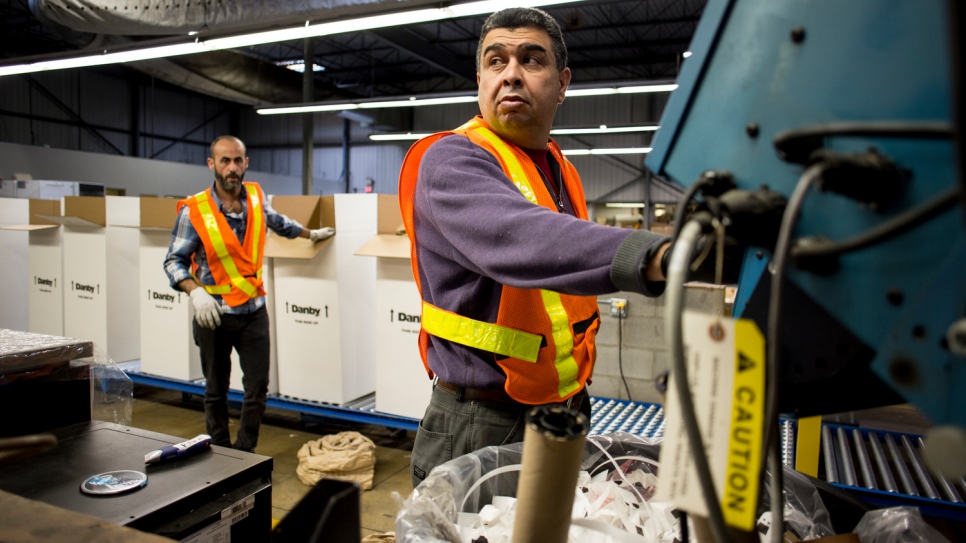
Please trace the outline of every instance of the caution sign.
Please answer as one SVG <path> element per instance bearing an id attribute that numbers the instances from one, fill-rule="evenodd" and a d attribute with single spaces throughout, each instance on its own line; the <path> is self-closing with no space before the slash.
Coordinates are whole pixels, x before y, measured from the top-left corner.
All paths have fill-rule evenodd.
<path id="1" fill-rule="evenodd" d="M 753 321 L 736 320 L 686 311 L 682 320 L 688 376 L 698 422 L 725 521 L 733 527 L 748 531 L 753 529 L 758 498 L 764 400 L 764 338 Z M 691 447 L 681 418 L 674 375 L 672 371 L 665 416 L 666 431 L 660 459 L 661 469 L 655 500 L 671 502 L 682 509 L 704 517 L 708 514 L 694 467 Z"/>
<path id="2" fill-rule="evenodd" d="M 764 339 L 754 322 L 746 320 L 733 321 L 735 341 L 734 371 L 728 456 L 722 488 L 722 508 L 725 521 L 730 525 L 749 532 L 754 526 L 758 495 L 758 486 L 761 462 L 763 414 L 764 410 Z"/>

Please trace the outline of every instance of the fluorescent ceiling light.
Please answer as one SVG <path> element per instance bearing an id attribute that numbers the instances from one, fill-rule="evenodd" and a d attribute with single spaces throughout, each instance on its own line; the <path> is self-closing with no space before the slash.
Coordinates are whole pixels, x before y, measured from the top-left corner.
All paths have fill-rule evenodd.
<path id="1" fill-rule="evenodd" d="M 623 202 L 615 202 L 611 203 L 606 203 L 604 207 L 615 208 L 642 208 L 646 205 L 642 202 L 635 203 Z"/>
<path id="2" fill-rule="evenodd" d="M 305 65 L 304 60 L 290 60 L 288 61 L 283 61 L 274 63 L 277 65 L 299 73 L 304 73 L 305 69 Z M 325 70 L 326 67 L 313 63 L 313 72 L 321 72 Z"/>
<path id="3" fill-rule="evenodd" d="M 652 148 L 648 147 L 633 147 L 631 148 L 613 148 L 591 149 L 578 149 L 562 150 L 562 154 L 572 156 L 595 155 L 635 154 L 646 154 L 652 151 Z"/>
<path id="4" fill-rule="evenodd" d="M 386 101 L 329 103 L 299 106 L 289 106 L 273 108 L 266 108 L 256 109 L 257 113 L 263 115 L 339 111 L 357 109 L 374 109 L 454 104 L 478 102 L 475 94 L 471 96 L 455 96 L 436 98 L 419 99 L 414 96 L 407 99 Z"/>
<path id="5" fill-rule="evenodd" d="M 13 75 L 74 68 L 95 66 L 171 57 L 199 53 L 205 50 L 200 42 L 164 46 L 146 49 L 109 53 L 99 55 L 79 57 L 0 67 L 0 76 Z"/>
<path id="6" fill-rule="evenodd" d="M 656 131 L 659 126 L 639 126 L 609 127 L 602 125 L 598 128 L 577 128 L 555 129 L 551 130 L 550 135 L 557 135 L 596 134 L 639 132 Z M 379 141 L 393 141 L 416 140 L 431 135 L 431 133 L 388 133 L 386 134 L 373 134 L 368 137 L 372 140 Z"/>
<path id="7" fill-rule="evenodd" d="M 379 141 L 396 141 L 417 140 L 432 135 L 432 133 L 407 133 L 405 134 L 371 134 L 369 137 L 370 140 Z"/>
<path id="8" fill-rule="evenodd" d="M 181 44 L 150 47 L 128 51 L 112 52 L 105 50 L 100 54 L 80 56 L 62 59 L 6 66 L 0 66 L 0 76 L 123 63 L 187 55 L 219 50 L 231 49 L 359 31 L 443 20 L 492 13 L 508 7 L 537 7 L 577 2 L 582 0 L 484 0 L 440 8 L 424 9 L 337 21 L 271 31 L 204 40 L 196 37 L 195 41 Z"/>
<path id="9" fill-rule="evenodd" d="M 474 103 L 478 101 L 476 93 L 471 95 L 451 96 L 436 98 L 419 98 L 413 95 L 407 99 L 380 101 L 322 103 L 257 109 L 257 113 L 263 115 L 337 111 L 352 109 L 371 109 L 426 106 L 431 105 L 442 105 L 468 103 Z M 628 94 L 635 93 L 668 92 L 677 88 L 677 84 L 661 84 L 657 85 L 644 85 L 624 87 L 614 87 L 567 90 L 567 96 L 595 96 L 611 94 Z"/>
<path id="10" fill-rule="evenodd" d="M 478 102 L 476 94 L 469 96 L 456 96 L 436 98 L 430 98 L 420 99 L 416 97 L 411 97 L 407 100 L 398 100 L 358 103 L 359 109 L 375 109 L 399 107 L 414 107 L 434 105 L 442 105 L 468 103 L 474 103 Z"/>
<path id="11" fill-rule="evenodd" d="M 682 57 L 685 58 L 689 58 L 692 54 L 692 52 L 690 51 L 686 51 L 682 53 Z"/>
<path id="12" fill-rule="evenodd" d="M 595 96 L 621 94 L 651 93 L 656 92 L 670 92 L 677 88 L 678 84 L 663 84 L 661 85 L 649 85 L 637 86 L 615 87 L 577 89 L 568 89 L 566 93 L 566 97 Z"/>
<path id="13" fill-rule="evenodd" d="M 656 125 L 644 126 L 632 126 L 610 127 L 602 125 L 598 128 L 564 128 L 552 129 L 550 132 L 551 135 L 567 135 L 590 134 L 622 133 L 639 132 L 655 131 L 660 127 Z"/>

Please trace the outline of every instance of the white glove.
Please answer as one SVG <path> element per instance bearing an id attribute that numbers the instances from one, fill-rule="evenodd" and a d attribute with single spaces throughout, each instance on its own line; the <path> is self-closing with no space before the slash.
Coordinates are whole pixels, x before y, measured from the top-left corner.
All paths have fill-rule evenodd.
<path id="1" fill-rule="evenodd" d="M 191 290 L 190 295 L 195 313 L 195 319 L 199 325 L 205 328 L 213 330 L 222 324 L 220 317 L 221 311 L 217 301 L 203 288 L 199 287 Z"/>
<path id="2" fill-rule="evenodd" d="M 310 231 L 310 239 L 312 243 L 315 243 L 329 238 L 335 235 L 335 229 L 331 227 L 323 227 L 325 228 L 315 229 Z"/>

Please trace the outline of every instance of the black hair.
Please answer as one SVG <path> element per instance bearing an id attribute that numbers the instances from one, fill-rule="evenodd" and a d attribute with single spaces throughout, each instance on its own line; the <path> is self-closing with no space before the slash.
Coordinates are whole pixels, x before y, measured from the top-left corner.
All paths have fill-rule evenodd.
<path id="1" fill-rule="evenodd" d="M 481 30 L 476 57 L 476 68 L 479 73 L 484 39 L 491 30 L 498 29 L 507 29 L 530 28 L 546 31 L 551 40 L 552 50 L 557 70 L 562 71 L 567 65 L 567 50 L 563 38 L 561 28 L 554 18 L 544 11 L 536 8 L 509 8 L 494 13 L 487 18 Z"/>

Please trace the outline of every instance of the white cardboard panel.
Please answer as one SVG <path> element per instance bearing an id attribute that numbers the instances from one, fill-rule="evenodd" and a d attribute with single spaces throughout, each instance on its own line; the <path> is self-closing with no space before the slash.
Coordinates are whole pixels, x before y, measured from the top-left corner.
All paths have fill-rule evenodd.
<path id="1" fill-rule="evenodd" d="M 35 333 L 64 336 L 64 294 L 62 242 L 62 231 L 60 227 L 29 232 L 28 265 L 29 285 L 28 289 L 29 321 L 29 331 Z"/>
<path id="2" fill-rule="evenodd" d="M 0 275 L 3 279 L 0 283 L 0 328 L 25 331 L 28 327 L 28 294 L 24 286 L 28 284 L 28 236 L 23 232 L 0 230 Z M 0 224 L 7 225 L 25 224 L 29 222 L 29 199 L 0 198 Z"/>
<path id="3" fill-rule="evenodd" d="M 29 224 L 29 200 L 13 198 L 0 198 L 0 226 Z"/>
<path id="4" fill-rule="evenodd" d="M 300 399 L 342 404 L 375 391 L 375 343 L 372 339 L 372 328 L 375 321 L 375 260 L 354 257 L 352 253 L 377 233 L 378 196 L 371 194 L 352 194 L 334 196 L 337 235 L 310 260 L 274 258 L 277 347 L 279 366 L 279 393 Z"/>
<path id="5" fill-rule="evenodd" d="M 92 341 L 105 348 L 108 355 L 116 362 L 140 359 L 139 256 L 139 230 L 126 227 L 65 227 L 63 234 L 64 298 L 64 334 L 70 337 Z"/>
<path id="6" fill-rule="evenodd" d="M 108 353 L 115 362 L 122 362 L 141 358 L 140 337 L 139 252 L 139 230 L 128 227 L 109 226 L 105 229 L 108 264 L 106 268 L 106 276 L 108 288 L 107 309 Z M 124 198 L 125 204 L 139 209 L 138 198 Z"/>
<path id="7" fill-rule="evenodd" d="M 372 328 L 376 319 L 375 304 L 376 261 L 371 258 L 360 258 L 353 255 L 355 251 L 378 233 L 378 194 L 336 194 L 334 198 L 337 234 L 333 239 L 336 256 L 339 304 L 340 337 L 345 400 L 353 399 L 375 391 L 376 358 L 375 343 L 372 339 Z"/>
<path id="8" fill-rule="evenodd" d="M 140 198 L 136 197 L 110 196 L 105 196 L 105 217 L 107 226 L 119 226 L 136 227 L 140 226 Z"/>
<path id="9" fill-rule="evenodd" d="M 64 335 L 73 338 L 90 341 L 106 349 L 108 354 L 113 357 L 108 341 L 107 326 L 107 243 L 103 228 L 81 228 L 65 227 L 63 233 L 64 299 Z"/>
<path id="10" fill-rule="evenodd" d="M 274 264 L 272 259 L 264 259 L 263 264 L 263 276 L 264 286 L 266 293 L 266 309 L 270 320 L 269 331 L 271 344 L 270 349 L 270 369 L 268 390 L 269 394 L 277 394 L 279 390 L 278 383 L 277 334 L 275 324 Z"/>
<path id="11" fill-rule="evenodd" d="M 412 276 L 411 265 L 409 259 L 387 258 L 377 258 L 376 302 L 377 316 L 375 323 L 376 345 L 376 411 L 419 419 L 429 404 L 432 391 L 432 382 L 428 377 L 420 357 L 417 341 L 420 327 L 421 299 Z"/>
<path id="12" fill-rule="evenodd" d="M 170 240 L 170 233 L 158 230 L 141 230 L 139 255 L 141 371 L 150 374 L 181 380 L 194 380 L 202 377 L 199 349 L 194 342 L 192 330 L 192 315 L 190 297 L 186 294 L 171 288 L 163 267 Z"/>
<path id="13" fill-rule="evenodd" d="M 347 395 L 343 388 L 343 360 L 340 342 L 340 330 L 338 285 L 335 276 L 335 263 L 334 244 L 328 244 L 312 260 L 274 259 L 275 287 L 275 324 L 277 343 L 279 393 L 296 398 L 340 404 L 355 397 Z"/>

